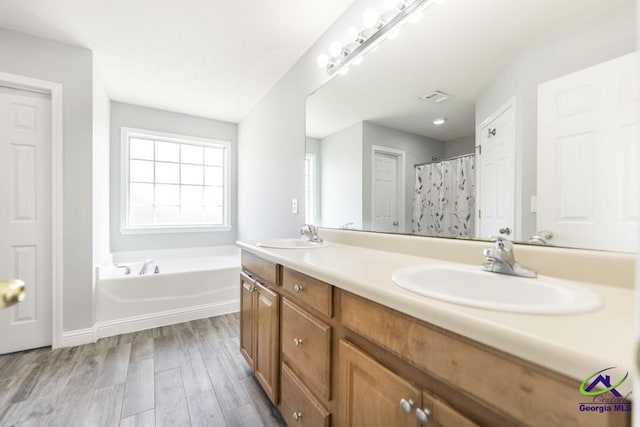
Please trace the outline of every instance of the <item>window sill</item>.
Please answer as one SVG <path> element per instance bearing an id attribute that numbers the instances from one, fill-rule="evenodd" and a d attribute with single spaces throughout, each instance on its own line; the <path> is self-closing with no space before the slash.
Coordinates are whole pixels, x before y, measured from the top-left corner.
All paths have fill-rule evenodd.
<path id="1" fill-rule="evenodd" d="M 129 227 L 120 229 L 120 233 L 123 235 L 146 234 L 173 234 L 197 232 L 220 232 L 229 231 L 233 228 L 229 225 L 225 226 L 202 226 L 197 225 L 193 226 L 170 226 L 164 227 L 160 226 L 146 227 Z"/>

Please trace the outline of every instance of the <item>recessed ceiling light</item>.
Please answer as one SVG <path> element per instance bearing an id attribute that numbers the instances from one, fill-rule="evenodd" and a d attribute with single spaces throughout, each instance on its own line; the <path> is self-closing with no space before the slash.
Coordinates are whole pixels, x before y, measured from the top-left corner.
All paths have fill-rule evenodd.
<path id="1" fill-rule="evenodd" d="M 447 120 L 447 119 L 443 117 L 441 117 L 433 119 L 432 123 L 437 126 L 443 125 Z"/>

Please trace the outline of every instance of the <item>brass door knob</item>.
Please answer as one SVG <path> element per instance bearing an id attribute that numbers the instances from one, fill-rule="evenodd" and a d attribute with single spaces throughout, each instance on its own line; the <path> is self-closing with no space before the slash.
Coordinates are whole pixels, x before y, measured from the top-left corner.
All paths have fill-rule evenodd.
<path id="1" fill-rule="evenodd" d="M 24 300 L 26 296 L 25 289 L 25 284 L 23 281 L 16 279 L 11 279 L 9 280 L 0 280 L 0 308 L 9 307 L 15 304 Z"/>

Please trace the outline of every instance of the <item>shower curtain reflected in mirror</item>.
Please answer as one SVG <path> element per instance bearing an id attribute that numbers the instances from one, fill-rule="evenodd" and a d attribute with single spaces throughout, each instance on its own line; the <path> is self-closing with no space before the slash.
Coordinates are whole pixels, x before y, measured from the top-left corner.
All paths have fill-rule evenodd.
<path id="1" fill-rule="evenodd" d="M 432 236 L 453 237 L 472 237 L 474 233 L 475 191 L 475 155 L 469 155 L 442 161 L 415 166 L 415 185 L 412 223 L 413 233 Z"/>

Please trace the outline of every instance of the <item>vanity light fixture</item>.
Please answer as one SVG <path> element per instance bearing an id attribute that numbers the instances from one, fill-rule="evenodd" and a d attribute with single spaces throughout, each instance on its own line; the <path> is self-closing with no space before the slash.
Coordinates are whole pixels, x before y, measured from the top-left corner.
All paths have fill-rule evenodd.
<path id="1" fill-rule="evenodd" d="M 362 21 L 365 28 L 359 31 L 355 27 L 351 27 L 347 30 L 344 43 L 337 41 L 330 44 L 329 55 L 323 53 L 317 57 L 317 63 L 321 68 L 325 68 L 330 77 L 336 74 L 345 74 L 349 65 L 359 63 L 364 55 L 374 51 L 384 39 L 391 39 L 396 37 L 401 27 L 408 22 L 414 22 L 418 21 L 426 9 L 434 3 L 441 3 L 445 0 L 385 0 L 384 4 L 389 10 L 382 14 L 375 9 L 369 8 L 364 12 Z"/>
<path id="2" fill-rule="evenodd" d="M 433 119 L 432 123 L 437 126 L 440 126 L 444 124 L 447 120 L 445 117 L 440 117 Z"/>

